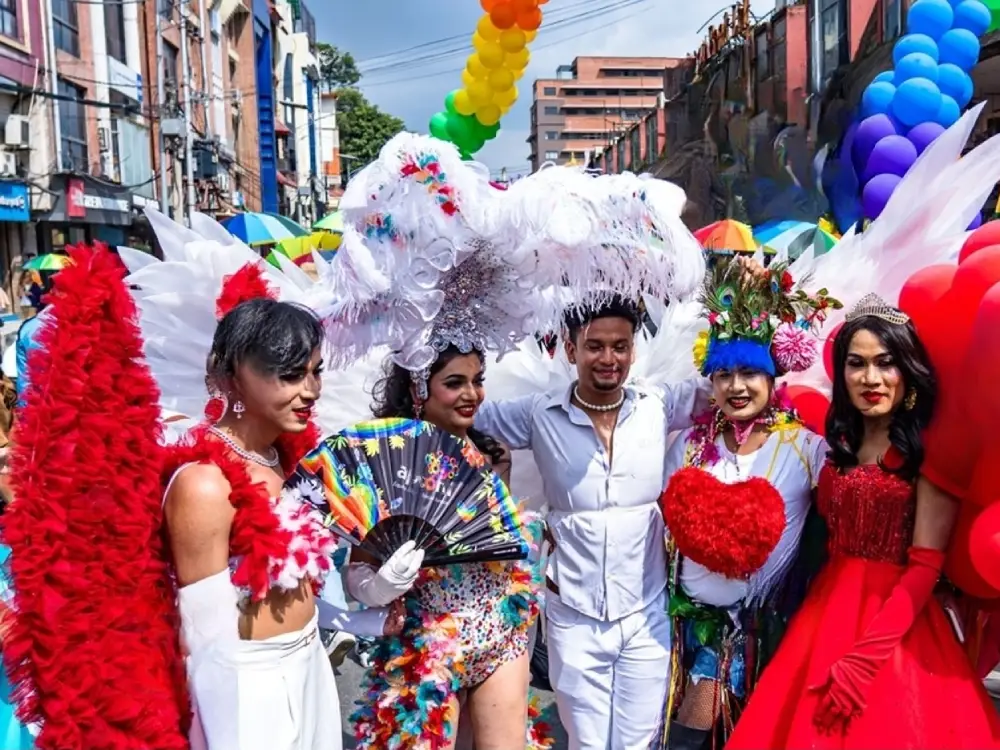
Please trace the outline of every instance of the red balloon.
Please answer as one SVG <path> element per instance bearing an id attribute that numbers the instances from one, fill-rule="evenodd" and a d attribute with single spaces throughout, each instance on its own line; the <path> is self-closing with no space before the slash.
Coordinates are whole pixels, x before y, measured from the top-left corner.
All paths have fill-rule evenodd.
<path id="1" fill-rule="evenodd" d="M 971 560 L 976 571 L 992 588 L 1000 590 L 1000 503 L 994 502 L 978 514 L 972 524 L 970 531 L 970 552 Z"/>
<path id="2" fill-rule="evenodd" d="M 534 31 L 538 30 L 542 22 L 542 14 L 539 8 L 534 7 L 517 15 L 516 23 L 519 28 L 524 31 Z"/>
<path id="3" fill-rule="evenodd" d="M 510 1 L 516 16 L 519 16 L 523 13 L 529 12 L 538 8 L 538 0 L 508 0 Z"/>
<path id="4" fill-rule="evenodd" d="M 975 408 L 968 412 L 980 429 L 982 437 L 992 439 L 991 430 L 996 428 L 995 421 L 1000 412 L 1000 390 L 996 387 L 1000 379 L 1000 282 L 992 286 L 979 303 L 973 325 L 964 369 L 968 377 L 967 387 L 970 403 L 974 401 Z"/>
<path id="5" fill-rule="evenodd" d="M 952 286 L 957 269 L 956 265 L 942 264 L 923 268 L 911 275 L 904 284 L 900 292 L 898 304 L 900 309 L 911 317 L 916 328 L 922 334 L 933 316 L 938 303 Z"/>
<path id="6" fill-rule="evenodd" d="M 806 427 L 820 435 L 825 435 L 826 416 L 830 406 L 830 401 L 825 395 L 810 387 L 793 385 L 787 388 L 787 394 Z"/>
<path id="7" fill-rule="evenodd" d="M 951 581 L 968 595 L 982 599 L 994 599 L 1000 596 L 1000 591 L 993 587 L 978 572 L 972 560 L 971 547 L 972 542 L 971 535 L 972 526 L 980 510 L 963 502 L 950 542 L 945 567 L 945 572 Z"/>
<path id="8" fill-rule="evenodd" d="M 497 2 L 490 12 L 490 17 L 493 24 L 497 29 L 504 30 L 510 29 L 515 25 L 516 19 L 516 14 L 513 7 L 510 2 Z"/>
<path id="9" fill-rule="evenodd" d="M 823 351 L 823 360 L 826 373 L 831 382 L 834 376 L 833 361 L 833 353 L 835 341 L 837 335 L 843 327 L 844 323 L 839 323 L 828 333 L 824 342 Z"/>
<path id="10" fill-rule="evenodd" d="M 1000 220 L 985 223 L 969 235 L 960 252 L 958 262 L 961 264 L 972 254 L 983 248 L 998 245 L 1000 245 Z"/>

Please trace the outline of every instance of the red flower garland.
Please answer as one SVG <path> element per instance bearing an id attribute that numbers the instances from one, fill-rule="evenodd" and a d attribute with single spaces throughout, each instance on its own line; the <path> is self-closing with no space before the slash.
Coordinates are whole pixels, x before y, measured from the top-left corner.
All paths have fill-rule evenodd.
<path id="1" fill-rule="evenodd" d="M 36 746 L 42 750 L 180 750 L 187 747 L 186 730 L 189 714 L 174 595 L 161 528 L 161 501 L 158 390 L 143 361 L 135 307 L 123 282 L 124 270 L 115 256 L 105 250 L 79 246 L 68 248 L 72 263 L 58 273 L 49 298 L 51 319 L 38 329 L 40 348 L 28 355 L 32 383 L 20 412 L 11 457 L 14 500 L 4 518 L 4 540 L 10 545 L 15 617 L 2 647 L 21 721 L 42 723 Z"/>
<path id="2" fill-rule="evenodd" d="M 786 526 L 784 503 L 779 493 L 767 480 L 758 477 L 727 485 L 700 468 L 686 467 L 674 473 L 660 499 L 660 503 L 665 522 L 681 554 L 712 571 L 731 579 L 745 579 L 761 568 L 777 545 Z"/>

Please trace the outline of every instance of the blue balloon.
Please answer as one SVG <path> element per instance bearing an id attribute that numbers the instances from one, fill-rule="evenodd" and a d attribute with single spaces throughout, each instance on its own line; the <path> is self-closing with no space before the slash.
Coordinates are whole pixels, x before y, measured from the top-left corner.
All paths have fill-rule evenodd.
<path id="1" fill-rule="evenodd" d="M 862 101 L 862 117 L 866 118 L 876 114 L 885 114 L 889 112 L 896 89 L 893 84 L 885 82 L 873 82 L 864 90 Z"/>
<path id="2" fill-rule="evenodd" d="M 955 100 L 950 96 L 942 94 L 940 107 L 934 121 L 947 128 L 951 127 L 961 117 L 961 109 Z"/>
<path id="3" fill-rule="evenodd" d="M 894 84 L 895 77 L 895 73 L 892 69 L 888 71 L 884 71 L 880 73 L 873 79 L 872 83 L 883 82 Z"/>
<path id="4" fill-rule="evenodd" d="M 938 79 L 938 64 L 933 58 L 924 53 L 912 53 L 902 58 L 896 65 L 895 72 L 895 81 L 896 85 L 913 78 L 924 78 L 936 83 Z"/>
<path id="5" fill-rule="evenodd" d="M 892 105 L 893 114 L 905 124 L 911 127 L 927 121 L 935 121 L 941 106 L 941 94 L 936 84 L 925 79 L 911 79 L 902 83 L 897 89 Z"/>
<path id="6" fill-rule="evenodd" d="M 938 66 L 938 86 L 942 93 L 951 97 L 957 102 L 959 107 L 963 109 L 968 105 L 973 96 L 974 86 L 972 79 L 966 72 L 953 63 L 944 63 Z"/>
<path id="7" fill-rule="evenodd" d="M 978 37 L 967 29 L 956 28 L 945 33 L 941 38 L 939 44 L 939 62 L 955 64 L 965 72 L 971 71 L 978 61 L 980 53 L 980 43 Z"/>
<path id="8" fill-rule="evenodd" d="M 968 30 L 979 37 L 987 32 L 991 24 L 991 12 L 981 0 L 961 0 L 954 8 L 954 18 L 953 27 Z"/>
<path id="9" fill-rule="evenodd" d="M 918 0 L 908 10 L 906 27 L 909 34 L 924 34 L 937 40 L 952 27 L 954 16 L 953 9 L 947 0 Z"/>
<path id="10" fill-rule="evenodd" d="M 917 53 L 921 53 L 926 54 L 936 61 L 939 61 L 939 54 L 938 45 L 932 37 L 922 34 L 907 34 L 897 41 L 893 50 L 893 56 L 894 64 L 898 65 L 899 61 L 910 54 Z"/>

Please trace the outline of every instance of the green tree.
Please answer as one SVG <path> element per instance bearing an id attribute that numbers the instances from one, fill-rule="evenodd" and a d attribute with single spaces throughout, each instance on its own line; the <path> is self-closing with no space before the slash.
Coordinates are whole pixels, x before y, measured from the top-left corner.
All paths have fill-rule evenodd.
<path id="1" fill-rule="evenodd" d="M 348 52 L 342 52 L 335 46 L 325 43 L 318 43 L 317 48 L 321 79 L 330 92 L 345 87 L 353 87 L 360 81 L 361 76 L 353 56 Z"/>
<path id="2" fill-rule="evenodd" d="M 342 155 L 342 173 L 346 180 L 351 173 L 376 159 L 381 148 L 394 136 L 406 128 L 402 120 L 381 110 L 378 106 L 372 104 L 357 89 L 341 88 L 337 93 L 337 121 L 340 139 L 340 150 Z"/>

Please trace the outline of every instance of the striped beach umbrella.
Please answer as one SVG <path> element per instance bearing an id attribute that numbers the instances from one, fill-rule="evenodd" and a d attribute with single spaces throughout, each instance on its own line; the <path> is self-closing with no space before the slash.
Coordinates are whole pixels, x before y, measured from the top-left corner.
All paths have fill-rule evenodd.
<path id="1" fill-rule="evenodd" d="M 714 253 L 754 253 L 761 247 L 754 236 L 752 229 L 746 224 L 731 219 L 727 219 L 712 223 L 694 232 L 694 236 L 705 249 Z"/>
<path id="2" fill-rule="evenodd" d="M 230 233 L 247 244 L 252 246 L 268 244 L 275 244 L 283 240 L 310 235 L 308 231 L 288 218 L 266 213 L 242 213 L 224 221 L 223 225 Z"/>

